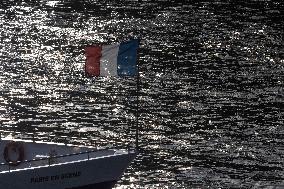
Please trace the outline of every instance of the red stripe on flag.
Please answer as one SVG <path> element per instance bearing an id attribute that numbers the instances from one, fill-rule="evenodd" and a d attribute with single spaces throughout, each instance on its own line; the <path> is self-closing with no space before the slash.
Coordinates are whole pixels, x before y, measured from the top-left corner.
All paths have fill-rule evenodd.
<path id="1" fill-rule="evenodd" d="M 100 59 L 102 55 L 101 53 L 102 49 L 102 47 L 100 46 L 94 46 L 90 47 L 86 47 L 85 50 L 86 60 L 85 67 L 85 71 L 87 75 L 91 77 L 98 76 L 100 75 Z"/>

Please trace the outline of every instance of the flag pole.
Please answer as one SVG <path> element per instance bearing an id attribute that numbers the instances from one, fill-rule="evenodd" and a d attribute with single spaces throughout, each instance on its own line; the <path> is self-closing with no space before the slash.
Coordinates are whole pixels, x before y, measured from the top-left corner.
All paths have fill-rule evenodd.
<path id="1" fill-rule="evenodd" d="M 139 112 L 138 114 L 139 110 L 139 75 L 138 64 L 137 67 L 137 84 L 136 99 L 136 104 L 137 102 L 136 107 L 136 131 L 135 135 L 136 137 L 135 136 L 136 142 L 135 140 L 136 145 L 134 146 L 136 146 L 136 150 L 138 150 L 139 144 Z"/>
<path id="2" fill-rule="evenodd" d="M 137 151 L 138 151 L 139 145 L 139 90 L 140 92 L 139 83 L 140 78 L 139 75 L 139 61 L 137 64 L 137 72 L 136 81 L 137 79 L 136 83 L 137 87 L 136 92 L 136 123 L 135 140 L 135 146 Z M 140 40 L 138 40 L 138 43 L 140 43 Z M 138 52 L 137 52 L 137 56 L 138 56 Z M 136 50 L 138 51 L 138 49 Z M 138 61 L 138 57 L 137 58 Z"/>

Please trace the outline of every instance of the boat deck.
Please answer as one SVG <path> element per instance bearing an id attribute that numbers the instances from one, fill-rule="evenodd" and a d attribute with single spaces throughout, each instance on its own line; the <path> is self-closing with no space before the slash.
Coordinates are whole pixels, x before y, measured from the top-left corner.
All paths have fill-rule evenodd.
<path id="1" fill-rule="evenodd" d="M 26 169 L 30 169 L 38 167 L 46 166 L 50 166 L 70 163 L 80 161 L 92 160 L 94 159 L 128 153 L 128 150 L 108 149 L 97 149 L 93 147 L 84 147 L 52 143 L 44 143 L 29 141 L 17 140 L 13 140 L 22 144 L 24 147 L 25 158 L 21 162 L 19 165 L 15 166 L 7 162 L 2 154 L 4 154 L 4 150 L 7 145 L 10 141 L 10 140 L 1 139 L 0 142 L 0 174 L 3 173 L 21 170 Z"/>

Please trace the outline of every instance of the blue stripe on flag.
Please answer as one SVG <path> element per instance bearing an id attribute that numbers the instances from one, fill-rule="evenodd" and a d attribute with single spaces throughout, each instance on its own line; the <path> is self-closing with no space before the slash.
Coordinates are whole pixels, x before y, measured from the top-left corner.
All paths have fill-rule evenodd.
<path id="1" fill-rule="evenodd" d="M 118 55 L 117 60 L 117 72 L 118 76 L 135 76 L 137 73 L 137 51 L 139 43 L 140 42 L 136 39 L 134 40 L 133 40 L 121 43 L 119 47 Z"/>

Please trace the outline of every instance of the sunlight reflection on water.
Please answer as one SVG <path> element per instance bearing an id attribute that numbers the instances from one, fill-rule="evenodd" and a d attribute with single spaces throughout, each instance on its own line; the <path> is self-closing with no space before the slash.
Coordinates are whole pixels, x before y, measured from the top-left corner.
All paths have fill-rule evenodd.
<path id="1" fill-rule="evenodd" d="M 86 78 L 84 74 L 84 47 L 96 43 L 113 43 L 133 37 L 142 38 L 139 56 L 141 90 L 139 100 L 142 151 L 115 188 L 256 188 L 281 183 L 283 179 L 283 96 L 284 67 L 283 50 L 283 18 L 280 14 L 283 3 L 267 1 L 232 2 L 228 1 L 173 3 L 144 1 L 139 4 L 135 1 L 120 2 L 94 1 L 39 1 L 32 3 L 27 1 L 17 2 L 4 1 L 0 6 L 1 56 L 0 75 L 0 114 L 1 128 L 22 132 L 37 131 L 40 140 L 60 141 L 59 136 L 70 136 L 69 142 L 76 144 L 90 143 L 94 145 L 107 146 L 111 144 L 128 144 L 134 142 L 133 136 L 135 127 L 136 95 L 136 80 L 115 78 Z"/>

